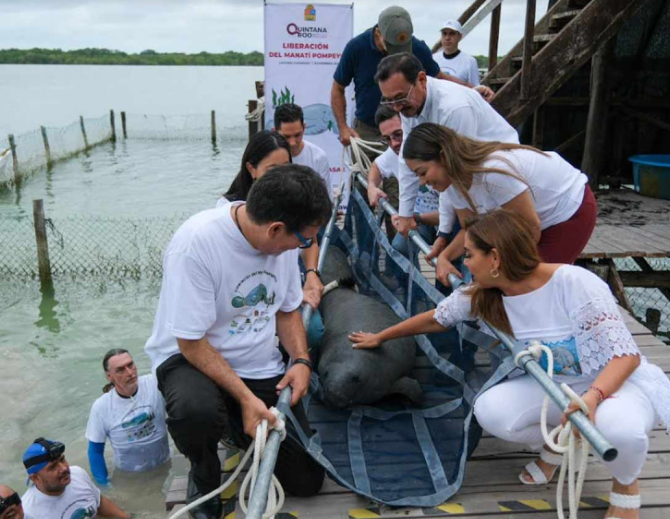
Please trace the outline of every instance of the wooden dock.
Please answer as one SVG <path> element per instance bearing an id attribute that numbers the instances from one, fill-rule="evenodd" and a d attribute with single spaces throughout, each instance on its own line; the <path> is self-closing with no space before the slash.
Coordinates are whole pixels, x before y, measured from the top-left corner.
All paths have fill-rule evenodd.
<path id="1" fill-rule="evenodd" d="M 320 494 L 309 499 L 288 497 L 279 519 L 311 519 L 315 518 L 344 519 L 403 518 L 422 517 L 450 517 L 455 515 L 471 518 L 495 517 L 509 519 L 524 517 L 531 519 L 548 519 L 556 516 L 555 483 L 536 487 L 525 486 L 518 482 L 517 475 L 534 455 L 515 444 L 507 443 L 485 434 L 467 465 L 463 484 L 459 493 L 447 502 L 435 508 L 392 508 L 379 505 L 355 494 L 327 479 Z M 640 478 L 643 506 L 641 519 L 667 519 L 670 515 L 670 438 L 659 425 L 652 431 L 648 458 Z M 611 478 L 603 465 L 591 455 L 583 494 L 580 519 L 602 518 L 606 509 Z M 629 314 L 622 310 L 629 328 L 642 352 L 652 362 L 660 366 L 666 373 L 670 373 L 670 346 L 665 345 Z M 185 500 L 186 475 L 173 480 L 166 502 L 167 510 L 182 506 Z M 225 519 L 244 518 L 237 502 L 237 482 L 223 495 L 227 502 Z M 224 479 L 234 469 L 240 458 L 239 453 L 228 453 L 222 450 L 221 457 L 226 460 L 224 467 Z"/>

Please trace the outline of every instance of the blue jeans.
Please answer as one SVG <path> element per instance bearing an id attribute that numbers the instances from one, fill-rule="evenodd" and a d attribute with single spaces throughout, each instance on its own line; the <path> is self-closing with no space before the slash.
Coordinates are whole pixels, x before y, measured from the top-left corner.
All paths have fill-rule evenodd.
<path id="1" fill-rule="evenodd" d="M 399 233 L 397 233 L 392 242 L 392 247 L 409 259 L 409 239 L 404 237 Z M 437 233 L 434 226 L 424 225 L 420 225 L 416 228 L 418 232 L 430 247 L 434 243 Z M 415 256 L 415 266 L 419 266 L 418 256 Z"/>

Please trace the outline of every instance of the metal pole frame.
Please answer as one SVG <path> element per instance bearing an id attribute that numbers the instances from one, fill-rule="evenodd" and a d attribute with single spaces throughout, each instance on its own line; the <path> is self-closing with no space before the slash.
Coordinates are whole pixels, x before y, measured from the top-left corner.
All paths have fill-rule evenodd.
<path id="1" fill-rule="evenodd" d="M 274 472 L 277 457 L 281 442 L 280 434 L 276 430 L 271 430 L 264 451 L 254 489 L 248 504 L 247 519 L 261 519 L 265 511 L 272 476 Z M 327 225 L 320 247 L 318 262 L 318 269 L 322 268 L 331 239 L 332 232 L 337 218 L 338 208 L 342 198 L 343 186 L 340 186 L 339 192 L 334 202 L 331 217 Z M 291 405 L 292 391 L 290 385 L 282 391 L 278 400 L 277 408 Z M 306 329 L 314 310 L 307 304 L 303 312 L 303 323 Z M 286 420 L 285 416 L 280 410 L 279 419 Z"/>
<path id="2" fill-rule="evenodd" d="M 580 411 L 570 414 L 569 419 L 591 445 L 596 453 L 605 461 L 613 461 L 618 455 L 617 449 L 612 446 L 597 429 L 587 416 Z M 565 409 L 571 401 L 556 382 L 548 376 L 545 370 L 530 356 L 525 356 L 520 359 L 519 363 L 521 368 L 535 380 L 560 409 Z M 496 337 L 513 356 L 526 349 L 506 334 L 487 324 Z M 431 247 L 426 243 L 417 231 L 413 230 L 409 232 L 409 238 L 422 252 L 427 253 L 431 251 Z M 380 199 L 380 207 L 390 215 L 398 214 L 386 199 Z M 453 288 L 457 288 L 464 282 L 454 275 L 450 274 L 449 281 Z M 367 180 L 359 173 L 355 177 L 367 189 Z M 436 267 L 437 263 L 434 258 L 430 263 Z"/>

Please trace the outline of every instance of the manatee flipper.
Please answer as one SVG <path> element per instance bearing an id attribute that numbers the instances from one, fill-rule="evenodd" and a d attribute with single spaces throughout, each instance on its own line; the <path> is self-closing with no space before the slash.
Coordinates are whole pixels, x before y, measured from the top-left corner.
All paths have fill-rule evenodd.
<path id="1" fill-rule="evenodd" d="M 396 380 L 389 390 L 389 394 L 399 394 L 404 396 L 410 400 L 413 404 L 418 405 L 422 403 L 423 399 L 423 393 L 419 383 L 414 379 L 406 376 Z"/>

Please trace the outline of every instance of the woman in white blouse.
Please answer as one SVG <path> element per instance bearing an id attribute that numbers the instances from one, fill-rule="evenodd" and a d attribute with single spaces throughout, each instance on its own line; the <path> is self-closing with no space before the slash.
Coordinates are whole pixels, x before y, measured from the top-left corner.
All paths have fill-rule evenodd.
<path id="1" fill-rule="evenodd" d="M 648 435 L 657 417 L 670 425 L 670 381 L 658 367 L 648 363 L 640 353 L 622 319 L 608 286 L 591 272 L 576 266 L 541 262 L 529 223 L 521 215 L 503 210 L 495 210 L 465 223 L 465 261 L 476 283 L 456 291 L 435 308 L 376 334 L 357 332 L 350 335 L 355 348 L 375 348 L 394 338 L 425 333 L 437 333 L 465 320 L 478 318 L 526 343 L 536 340 L 551 348 L 555 361 L 555 379 L 572 387 L 590 408 L 590 419 L 619 452 L 617 459 L 606 463 L 614 479 L 607 518 L 637 519 L 640 498 L 637 479 L 644 463 L 648 447 Z M 529 464 L 519 476 L 524 484 L 545 484 L 552 478 L 561 458 L 544 447 L 540 426 L 540 414 L 544 392 L 527 374 L 519 374 L 486 391 L 475 402 L 474 412 L 481 426 L 493 435 L 511 442 L 524 443 L 541 452 L 540 459 Z M 563 412 L 551 402 L 547 420 L 552 427 L 566 419 Z M 546 367 L 546 357 L 539 362 Z"/>
<path id="2" fill-rule="evenodd" d="M 419 177 L 420 183 L 430 185 L 438 191 L 445 191 L 445 198 L 455 209 L 462 226 L 465 219 L 475 214 L 485 213 L 495 209 L 504 208 L 519 214 L 528 222 L 543 262 L 573 264 L 585 247 L 594 228 L 597 214 L 596 202 L 587 182 L 587 177 L 554 152 L 543 152 L 532 147 L 509 143 L 476 141 L 460 135 L 446 127 L 431 123 L 423 123 L 413 129 L 404 142 L 403 155 L 407 165 Z M 439 253 L 437 276 L 444 283 L 449 273 L 460 274 L 450 263 L 463 254 L 463 235 L 459 234 L 444 250 L 445 242 L 437 242 L 430 257 Z"/>

